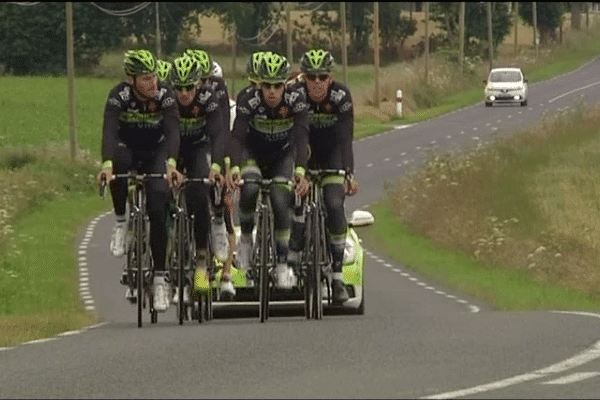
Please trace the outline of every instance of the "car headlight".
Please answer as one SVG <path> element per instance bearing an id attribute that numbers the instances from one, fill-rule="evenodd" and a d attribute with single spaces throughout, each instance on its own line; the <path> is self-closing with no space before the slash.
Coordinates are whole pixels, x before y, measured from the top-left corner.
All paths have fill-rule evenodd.
<path id="1" fill-rule="evenodd" d="M 347 236 L 345 244 L 344 253 L 343 264 L 352 264 L 355 262 L 356 256 L 355 244 L 351 237 Z"/>

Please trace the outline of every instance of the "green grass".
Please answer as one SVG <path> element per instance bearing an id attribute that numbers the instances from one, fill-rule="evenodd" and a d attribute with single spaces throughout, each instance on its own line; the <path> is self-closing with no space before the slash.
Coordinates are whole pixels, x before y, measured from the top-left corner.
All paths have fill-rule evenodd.
<path id="1" fill-rule="evenodd" d="M 436 244 L 421 235 L 411 232 L 410 228 L 397 221 L 396 215 L 392 212 L 389 202 L 383 201 L 376 204 L 372 209 L 376 223 L 370 227 L 359 232 L 370 250 L 387 254 L 402 263 L 407 269 L 415 271 L 449 288 L 481 300 L 498 310 L 599 310 L 600 305 L 597 299 L 580 291 L 569 289 L 553 283 L 541 282 L 519 271 L 500 267 L 486 266 L 476 261 L 470 256 Z"/>

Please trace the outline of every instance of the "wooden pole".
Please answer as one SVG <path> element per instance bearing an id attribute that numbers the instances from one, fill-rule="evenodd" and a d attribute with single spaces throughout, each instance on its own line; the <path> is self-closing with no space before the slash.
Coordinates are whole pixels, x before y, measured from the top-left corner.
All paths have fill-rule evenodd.
<path id="1" fill-rule="evenodd" d="M 532 4 L 533 20 L 533 38 L 535 50 L 535 54 L 536 60 L 538 57 L 538 42 L 537 35 L 538 37 L 537 28 L 537 7 L 536 3 L 538 2 L 533 2 Z"/>
<path id="2" fill-rule="evenodd" d="M 379 2 L 374 2 L 374 51 L 375 73 L 375 106 L 378 110 L 380 106 L 380 70 L 379 66 L 380 62 L 379 55 L 380 57 L 380 45 L 379 34 L 380 36 L 379 27 Z"/>
<path id="3" fill-rule="evenodd" d="M 291 3 L 286 1 L 285 6 L 286 17 L 287 29 L 286 35 L 287 49 L 287 57 L 290 64 L 294 63 L 293 62 L 293 58 L 292 37 L 292 33 L 291 10 Z"/>
<path id="4" fill-rule="evenodd" d="M 487 2 L 487 8 L 488 30 L 489 52 L 489 70 L 491 71 L 493 68 L 493 42 L 492 21 L 492 4 L 491 2 Z"/>
<path id="5" fill-rule="evenodd" d="M 459 26 L 459 62 L 461 76 L 464 72 L 464 55 L 465 33 L 465 2 L 460 2 Z"/>
<path id="6" fill-rule="evenodd" d="M 346 3 L 342 1 L 340 5 L 341 23 L 341 30 L 342 56 L 343 76 L 344 84 L 348 84 L 347 56 L 346 32 Z"/>
<path id="7" fill-rule="evenodd" d="M 514 51 L 515 59 L 518 55 L 518 27 L 519 19 L 518 10 L 519 2 L 513 2 L 514 6 Z"/>
<path id="8" fill-rule="evenodd" d="M 425 12 L 425 83 L 428 83 L 429 69 L 429 28 L 428 24 L 429 18 L 429 2 L 424 2 Z"/>
<path id="9" fill-rule="evenodd" d="M 156 13 L 155 11 L 156 21 L 156 34 L 157 58 L 160 59 L 162 58 L 161 40 L 160 27 L 159 6 L 159 2 L 155 2 L 155 7 Z"/>
<path id="10" fill-rule="evenodd" d="M 72 2 L 66 2 L 66 12 L 67 46 L 67 63 L 68 85 L 68 100 L 70 135 L 70 146 L 71 158 L 75 159 L 77 155 L 77 146 L 76 119 L 75 96 L 74 62 L 74 49 L 73 6 Z"/>

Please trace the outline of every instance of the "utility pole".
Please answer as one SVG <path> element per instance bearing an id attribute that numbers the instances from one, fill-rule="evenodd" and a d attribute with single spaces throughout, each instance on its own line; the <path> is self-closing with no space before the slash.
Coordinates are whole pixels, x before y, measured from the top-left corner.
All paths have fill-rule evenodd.
<path id="1" fill-rule="evenodd" d="M 459 62 L 461 77 L 464 72 L 464 53 L 465 31 L 465 2 L 460 2 L 459 26 Z"/>
<path id="2" fill-rule="evenodd" d="M 379 27 L 379 2 L 374 2 L 374 51 L 375 73 L 375 106 L 378 110 L 380 106 L 380 70 L 379 66 L 380 62 L 379 55 L 380 57 L 380 45 L 379 34 L 380 36 Z"/>
<path id="3" fill-rule="evenodd" d="M 488 27 L 488 31 L 489 53 L 489 67 L 490 71 L 492 70 L 493 66 L 493 42 L 492 21 L 492 4 L 491 2 L 487 2 L 487 11 Z"/>
<path id="4" fill-rule="evenodd" d="M 342 1 L 340 5 L 341 25 L 342 59 L 343 73 L 344 84 L 348 84 L 347 58 L 346 30 L 346 3 Z"/>
<path id="5" fill-rule="evenodd" d="M 236 69 L 237 47 L 237 34 L 236 27 L 235 23 L 232 23 L 231 33 L 232 35 L 232 79 L 231 92 L 235 97 L 236 93 L 235 88 L 235 83 L 237 75 Z"/>
<path id="6" fill-rule="evenodd" d="M 519 2 L 513 2 L 514 6 L 514 51 L 515 59 L 518 55 L 518 24 L 519 20 L 518 11 Z"/>
<path id="7" fill-rule="evenodd" d="M 75 96 L 74 64 L 74 49 L 73 14 L 73 6 L 72 2 L 66 2 L 66 12 L 67 46 L 67 62 L 68 84 L 68 101 L 69 115 L 70 137 L 70 145 L 71 157 L 74 161 L 77 155 L 77 146 L 76 119 Z"/>
<path id="8" fill-rule="evenodd" d="M 429 29 L 428 25 L 429 17 L 429 2 L 424 2 L 425 12 L 425 81 L 426 85 L 428 83 L 429 69 Z"/>
<path id="9" fill-rule="evenodd" d="M 538 57 L 538 43 L 537 22 L 537 2 L 533 2 L 532 4 L 533 22 L 533 38 L 535 50 L 535 54 L 536 60 Z"/>
<path id="10" fill-rule="evenodd" d="M 162 57 L 161 43 L 160 26 L 159 19 L 160 21 L 159 12 L 159 2 L 155 2 L 156 26 L 156 37 L 157 55 L 157 59 L 161 59 Z"/>
<path id="11" fill-rule="evenodd" d="M 287 52 L 287 57 L 290 64 L 292 64 L 293 60 L 292 36 L 292 32 L 291 11 L 291 2 L 285 2 L 285 8 L 287 28 L 286 36 Z"/>

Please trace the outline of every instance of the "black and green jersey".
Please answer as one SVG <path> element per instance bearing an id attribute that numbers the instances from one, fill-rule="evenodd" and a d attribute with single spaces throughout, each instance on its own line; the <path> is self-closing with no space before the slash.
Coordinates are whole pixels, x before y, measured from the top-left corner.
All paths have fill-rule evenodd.
<path id="1" fill-rule="evenodd" d="M 264 101 L 260 88 L 250 88 L 240 96 L 236 109 L 236 118 L 232 132 L 233 140 L 233 147 L 231 151 L 233 164 L 238 165 L 249 158 L 258 159 L 276 159 L 289 151 L 296 150 L 296 166 L 306 167 L 308 143 L 308 107 L 304 96 L 301 92 L 289 88 L 285 89 L 280 103 L 274 108 L 269 107 Z"/>
<path id="2" fill-rule="evenodd" d="M 347 172 L 354 172 L 353 144 L 353 132 L 354 114 L 352 97 L 348 88 L 344 85 L 334 81 L 329 88 L 328 93 L 324 100 L 320 102 L 315 102 L 308 96 L 305 82 L 300 82 L 293 85 L 294 89 L 300 92 L 306 97 L 309 108 L 309 143 L 311 150 L 310 167 L 328 169 L 343 169 Z"/>
<path id="3" fill-rule="evenodd" d="M 121 143 L 132 149 L 152 151 L 166 144 L 169 156 L 176 159 L 179 148 L 179 116 L 175 97 L 171 87 L 160 84 L 154 98 L 147 100 L 142 100 L 134 94 L 132 86 L 126 82 L 122 82 L 113 88 L 109 94 L 105 105 L 103 127 L 102 161 L 112 160 L 115 148 Z"/>

